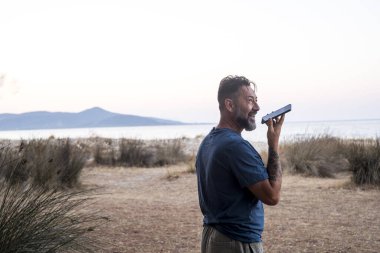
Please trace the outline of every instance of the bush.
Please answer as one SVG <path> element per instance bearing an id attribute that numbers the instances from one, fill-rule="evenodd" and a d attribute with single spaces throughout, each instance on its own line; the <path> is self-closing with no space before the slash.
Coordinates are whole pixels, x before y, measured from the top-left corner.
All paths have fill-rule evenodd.
<path id="1" fill-rule="evenodd" d="M 354 141 L 348 145 L 347 152 L 347 157 L 350 165 L 350 169 L 353 173 L 353 181 L 358 185 L 362 185 L 367 184 L 380 186 L 380 138 L 376 138 L 375 140 L 360 140 Z"/>
<path id="2" fill-rule="evenodd" d="M 196 173 L 196 165 L 195 167 L 196 161 L 196 157 L 194 153 L 192 156 L 190 156 L 187 162 L 187 170 L 185 170 L 189 173 Z"/>
<path id="3" fill-rule="evenodd" d="M 46 140 L 41 140 L 22 141 L 19 146 L 13 147 L 10 145 L 5 146 L 0 149 L 0 158 L 4 165 L 0 169 L 0 173 L 1 177 L 6 179 L 7 182 L 14 184 L 23 182 L 28 183 L 48 189 L 59 187 L 74 187 L 78 185 L 80 174 L 86 162 L 86 156 L 81 149 L 71 143 L 70 139 L 58 139 L 50 138 Z M 17 165 L 13 163 L 10 161 L 17 161 Z"/>
<path id="4" fill-rule="evenodd" d="M 4 183 L 0 185 L 0 249 L 1 253 L 12 252 L 59 252 L 63 250 L 69 250 L 72 252 L 93 252 L 95 247 L 96 243 L 87 236 L 87 232 L 97 226 L 95 219 L 89 215 L 82 214 L 78 211 L 88 200 L 79 192 L 46 191 L 42 188 L 30 187 L 25 189 L 17 185 L 5 185 Z"/>
<path id="5" fill-rule="evenodd" d="M 71 188 L 77 186 L 79 183 L 79 177 L 81 172 L 84 167 L 86 161 L 86 157 L 83 152 L 75 146 L 71 144 L 69 138 L 64 140 L 59 140 L 57 144 L 56 150 L 56 154 L 55 156 L 57 160 L 56 164 L 58 169 L 57 172 L 58 181 L 61 186 L 69 187 Z"/>
<path id="6" fill-rule="evenodd" d="M 162 166 L 174 164 L 181 162 L 186 162 L 188 158 L 184 151 L 184 145 L 181 139 L 156 140 L 150 141 L 145 141 L 138 139 L 127 139 L 123 138 L 119 140 L 118 150 L 115 150 L 117 146 L 110 140 L 105 144 L 101 141 L 97 141 L 94 151 L 94 160 L 97 164 L 108 165 L 114 165 L 118 164 L 126 166 L 148 167 L 157 166 Z"/>
<path id="7" fill-rule="evenodd" d="M 22 157 L 23 143 L 16 149 L 10 145 L 12 143 L 2 143 L 0 149 L 0 180 L 3 179 L 11 184 L 15 184 L 20 183 L 25 181 L 29 178 L 29 174 L 25 168 L 25 158 Z"/>
<path id="8" fill-rule="evenodd" d="M 88 236 L 88 232 L 92 230 L 99 225 L 100 219 L 93 215 L 80 212 L 81 208 L 88 204 L 90 199 L 87 194 L 89 192 L 81 192 L 48 190 L 35 184 L 23 184 L 24 178 L 13 172 L 24 171 L 26 163 L 20 162 L 20 158 L 17 158 L 13 149 L 9 146 L 1 147 L 0 158 L 0 171 L 7 173 L 9 177 L 3 177 L 0 183 L 0 252 L 4 253 L 31 252 L 61 252 L 67 250 L 71 252 L 93 252 L 97 247 L 97 242 Z M 46 148 L 42 145 L 32 146 L 45 152 Z M 23 148 L 20 148 L 18 153 L 22 152 Z M 64 157 L 67 157 L 67 149 L 66 152 Z"/>
<path id="9" fill-rule="evenodd" d="M 114 146 L 113 140 L 111 139 L 107 139 L 97 138 L 95 139 L 94 150 L 94 155 L 93 153 L 95 163 L 97 164 L 104 165 L 112 165 L 112 166 L 116 165 L 117 161 L 116 152 Z"/>
<path id="10" fill-rule="evenodd" d="M 120 151 L 120 155 L 118 161 L 122 164 L 128 166 L 148 167 L 153 166 L 155 162 L 154 162 L 153 158 L 154 154 L 154 151 L 145 145 L 145 144 L 142 140 L 134 139 L 126 139 L 122 138 L 119 147 Z"/>
<path id="11" fill-rule="evenodd" d="M 178 139 L 161 140 L 157 140 L 153 143 L 154 149 L 156 154 L 154 164 L 160 166 L 175 164 L 181 162 L 187 161 L 188 159 L 184 152 L 184 149 L 182 140 L 177 138 Z"/>
<path id="12" fill-rule="evenodd" d="M 345 145 L 340 139 L 326 135 L 321 136 L 315 136 L 296 140 L 287 143 L 282 146 L 285 159 L 283 167 L 293 173 L 298 173 L 309 176 L 328 177 L 334 177 L 335 173 L 347 170 L 348 166 L 344 155 L 345 153 Z"/>

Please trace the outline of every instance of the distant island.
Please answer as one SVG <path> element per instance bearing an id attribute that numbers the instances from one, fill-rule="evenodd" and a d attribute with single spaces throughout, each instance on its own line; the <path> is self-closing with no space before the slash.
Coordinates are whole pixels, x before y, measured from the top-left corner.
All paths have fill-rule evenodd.
<path id="1" fill-rule="evenodd" d="M 182 122 L 151 117 L 145 117 L 133 115 L 122 114 L 110 112 L 99 107 L 96 107 L 76 113 L 39 111 L 16 114 L 4 113 L 6 114 L 0 114 L 0 130 L 21 130 L 44 129 L 75 128 L 113 127 L 138 126 L 174 125 L 181 125 L 186 124 Z"/>

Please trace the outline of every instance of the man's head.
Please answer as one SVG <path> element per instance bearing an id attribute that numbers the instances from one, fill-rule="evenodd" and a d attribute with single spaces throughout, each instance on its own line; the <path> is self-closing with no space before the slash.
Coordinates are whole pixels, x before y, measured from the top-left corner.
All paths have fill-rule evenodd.
<path id="1" fill-rule="evenodd" d="M 255 93 L 256 86 L 253 82 L 242 76 L 227 76 L 221 80 L 219 87 L 218 94 L 219 110 L 220 108 L 221 116 L 226 120 L 230 121 L 238 127 L 238 129 L 244 129 L 248 131 L 254 130 L 256 127 L 255 118 L 256 112 L 260 109 L 257 103 L 257 97 Z M 253 89 L 251 86 L 252 83 Z"/>

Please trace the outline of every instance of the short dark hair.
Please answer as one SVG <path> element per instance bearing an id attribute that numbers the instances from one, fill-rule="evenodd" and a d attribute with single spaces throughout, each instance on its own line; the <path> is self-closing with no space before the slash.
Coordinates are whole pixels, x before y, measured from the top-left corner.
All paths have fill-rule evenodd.
<path id="1" fill-rule="evenodd" d="M 244 76 L 230 75 L 221 80 L 218 91 L 218 95 L 219 109 L 222 110 L 224 103 L 225 98 L 230 98 L 235 99 L 238 91 L 239 91 L 240 87 L 253 85 L 254 89 L 256 89 L 256 84 L 245 77 Z"/>

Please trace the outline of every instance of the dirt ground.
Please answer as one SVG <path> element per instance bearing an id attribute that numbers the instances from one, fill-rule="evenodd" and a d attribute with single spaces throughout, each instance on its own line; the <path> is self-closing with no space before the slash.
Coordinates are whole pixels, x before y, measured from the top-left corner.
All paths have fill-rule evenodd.
<path id="1" fill-rule="evenodd" d="M 99 167 L 85 168 L 81 178 L 85 187 L 100 187 L 96 202 L 91 208 L 99 210 L 103 216 L 108 217 L 109 221 L 93 232 L 99 240 L 106 243 L 103 250 L 98 252 L 147 252 L 151 253 L 168 252 L 173 253 L 178 252 L 191 253 L 200 252 L 200 237 L 202 229 L 202 217 L 198 204 L 196 175 L 184 172 L 187 166 L 175 166 L 166 168 L 111 168 Z M 281 252 L 367 252 L 376 253 L 380 252 L 380 189 L 371 189 L 363 190 L 349 185 L 349 176 L 345 175 L 335 179 L 304 178 L 299 176 L 285 175 L 283 179 L 282 197 L 280 203 L 274 207 L 265 206 L 266 219 L 263 237 L 265 252 L 270 253 Z"/>

